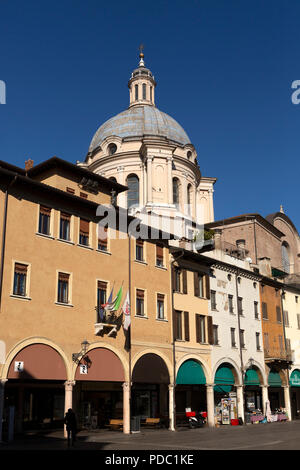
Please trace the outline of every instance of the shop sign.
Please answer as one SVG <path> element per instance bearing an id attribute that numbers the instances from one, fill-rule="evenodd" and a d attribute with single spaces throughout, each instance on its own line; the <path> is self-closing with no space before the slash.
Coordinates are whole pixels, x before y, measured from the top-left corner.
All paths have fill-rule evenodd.
<path id="1" fill-rule="evenodd" d="M 88 369 L 87 365 L 80 364 L 80 374 L 88 374 Z"/>
<path id="2" fill-rule="evenodd" d="M 17 372 L 22 372 L 24 369 L 24 362 L 22 361 L 15 361 L 14 367 L 14 371 Z"/>

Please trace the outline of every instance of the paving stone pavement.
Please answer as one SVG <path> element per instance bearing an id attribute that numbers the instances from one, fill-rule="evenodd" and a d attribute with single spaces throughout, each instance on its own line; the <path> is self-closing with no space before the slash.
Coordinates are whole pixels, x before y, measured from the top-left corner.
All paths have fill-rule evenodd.
<path id="1" fill-rule="evenodd" d="M 72 451 L 118 451 L 141 450 L 150 451 L 154 450 L 162 452 L 167 450 L 172 451 L 180 450 L 187 451 L 199 450 L 204 451 L 216 451 L 224 450 L 241 451 L 262 450 L 266 451 L 275 450 L 300 450 L 300 421 L 237 426 L 223 426 L 219 428 L 211 429 L 206 427 L 199 429 L 180 428 L 174 432 L 167 430 L 151 430 L 142 429 L 140 433 L 127 435 L 117 431 L 83 431 L 79 433 L 73 447 L 69 449 L 61 431 L 55 431 L 42 433 L 31 433 L 21 438 L 17 438 L 11 443 L 4 442 L 0 444 L 0 451 L 45 451 L 49 450 Z"/>

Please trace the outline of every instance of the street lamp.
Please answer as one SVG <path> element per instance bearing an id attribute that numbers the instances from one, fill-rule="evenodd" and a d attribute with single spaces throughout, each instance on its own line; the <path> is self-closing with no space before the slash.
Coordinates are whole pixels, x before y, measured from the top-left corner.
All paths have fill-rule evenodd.
<path id="1" fill-rule="evenodd" d="M 87 351 L 89 346 L 89 342 L 86 339 L 81 342 L 81 351 L 78 353 L 73 353 L 72 356 L 72 360 L 78 364 L 79 363 L 81 358 L 85 355 Z"/>

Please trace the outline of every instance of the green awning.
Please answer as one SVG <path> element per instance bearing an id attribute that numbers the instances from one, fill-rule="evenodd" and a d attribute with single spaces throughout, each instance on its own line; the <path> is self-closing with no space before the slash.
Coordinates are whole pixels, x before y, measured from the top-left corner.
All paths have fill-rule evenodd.
<path id="1" fill-rule="evenodd" d="M 272 387 L 281 387 L 282 383 L 279 373 L 270 371 L 272 372 L 269 373 L 268 381 L 268 385 Z"/>
<path id="2" fill-rule="evenodd" d="M 234 385 L 235 382 L 234 377 L 232 371 L 229 367 L 220 367 L 217 371 L 215 375 L 214 383 L 216 384 L 214 388 L 214 391 L 220 393 L 229 393 Z"/>
<path id="3" fill-rule="evenodd" d="M 177 374 L 176 383 L 178 385 L 189 385 L 187 384 L 196 385 L 202 385 L 206 384 L 206 379 L 201 364 L 196 361 L 192 360 L 188 360 L 181 365 Z"/>
<path id="4" fill-rule="evenodd" d="M 248 369 L 246 372 L 244 381 L 244 385 L 247 386 L 259 386 L 260 384 L 259 378 L 257 373 L 256 370 L 252 369 Z"/>
<path id="5" fill-rule="evenodd" d="M 290 377 L 290 379 L 289 381 L 291 386 L 296 387 L 300 387 L 300 371 L 296 369 L 296 370 L 293 371 Z"/>

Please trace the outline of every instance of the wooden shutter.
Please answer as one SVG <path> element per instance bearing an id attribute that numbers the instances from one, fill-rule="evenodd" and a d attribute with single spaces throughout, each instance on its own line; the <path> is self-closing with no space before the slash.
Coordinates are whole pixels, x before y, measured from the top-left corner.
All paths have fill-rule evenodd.
<path id="1" fill-rule="evenodd" d="M 182 271 L 183 281 L 183 294 L 187 294 L 187 271 L 185 269 Z"/>
<path id="2" fill-rule="evenodd" d="M 80 232 L 84 234 L 89 234 L 89 221 L 88 221 L 84 219 L 80 219 Z"/>
<path id="3" fill-rule="evenodd" d="M 194 272 L 194 295 L 198 297 L 200 296 L 199 285 L 199 276 L 198 272 Z"/>
<path id="4" fill-rule="evenodd" d="M 199 344 L 201 342 L 201 338 L 200 321 L 200 315 L 198 314 L 195 315 L 196 327 L 196 340 Z"/>
<path id="5" fill-rule="evenodd" d="M 172 269 L 172 289 L 174 293 L 176 289 L 176 272 L 174 266 Z"/>
<path id="6" fill-rule="evenodd" d="M 211 346 L 212 345 L 214 344 L 213 329 L 213 320 L 212 316 L 207 316 L 207 320 L 208 334 L 208 342 Z"/>
<path id="7" fill-rule="evenodd" d="M 15 273 L 22 274 L 26 274 L 27 272 L 27 270 L 28 266 L 23 264 L 17 263 L 15 263 Z"/>
<path id="8" fill-rule="evenodd" d="M 210 278 L 208 274 L 206 274 L 205 277 L 205 281 L 206 297 L 208 299 L 210 299 Z"/>
<path id="9" fill-rule="evenodd" d="M 173 328 L 174 340 L 176 340 L 178 335 L 177 322 L 177 318 L 178 312 L 175 310 L 173 310 Z"/>
<path id="10" fill-rule="evenodd" d="M 189 341 L 190 340 L 189 329 L 189 312 L 185 311 L 184 312 L 184 323 L 185 337 L 185 341 Z"/>

